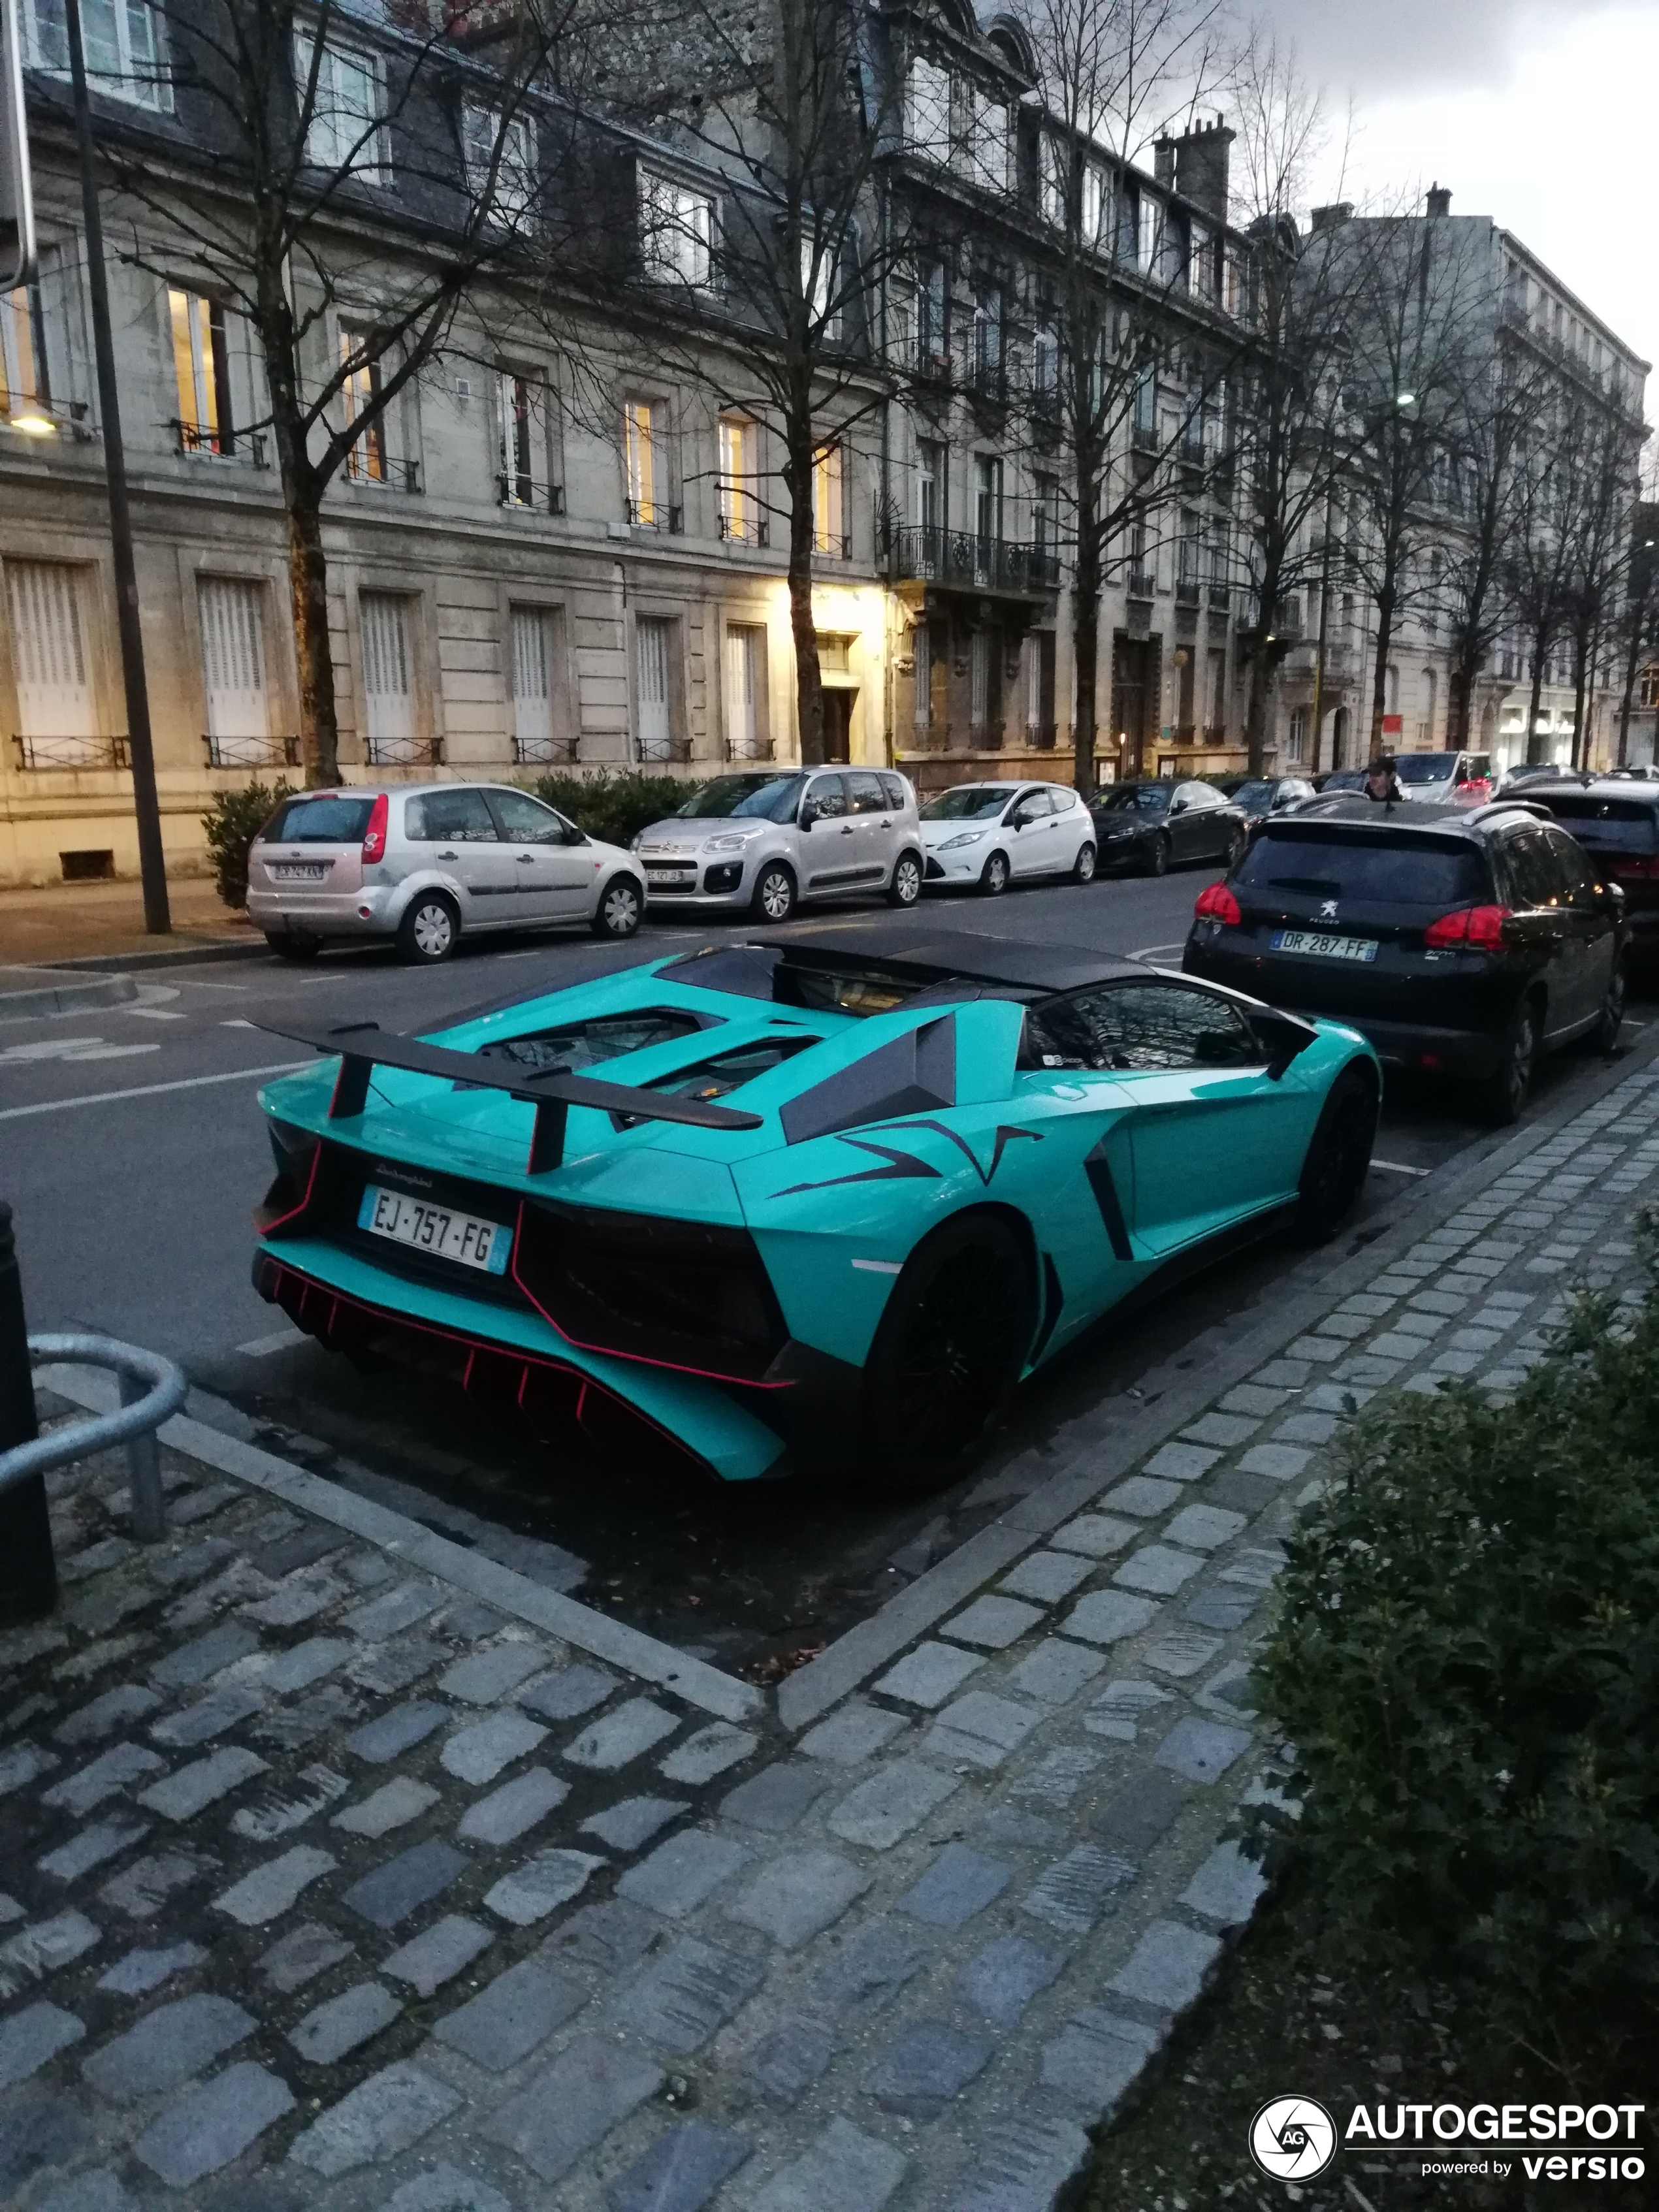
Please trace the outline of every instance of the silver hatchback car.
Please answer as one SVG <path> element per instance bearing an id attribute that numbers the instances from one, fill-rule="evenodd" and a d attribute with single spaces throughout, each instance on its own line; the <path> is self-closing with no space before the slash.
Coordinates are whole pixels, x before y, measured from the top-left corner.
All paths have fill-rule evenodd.
<path id="1" fill-rule="evenodd" d="M 449 957 L 464 933 L 584 921 L 602 938 L 627 939 L 638 928 L 644 906 L 644 877 L 638 860 L 617 847 L 597 842 L 530 793 L 511 787 L 444 782 L 391 788 L 356 787 L 301 793 L 284 801 L 258 834 L 249 854 L 247 911 L 277 954 L 295 960 L 313 958 L 325 940 L 391 939 L 404 959 L 433 963 Z"/>
<path id="2" fill-rule="evenodd" d="M 632 848 L 644 868 L 648 901 L 700 909 L 751 911 L 757 921 L 786 921 L 799 902 L 865 892 L 880 893 L 897 907 L 913 907 L 921 894 L 923 862 L 915 794 L 906 778 L 892 770 L 838 768 L 825 769 L 777 769 L 724 775 L 692 793 L 677 813 L 641 830 Z"/>

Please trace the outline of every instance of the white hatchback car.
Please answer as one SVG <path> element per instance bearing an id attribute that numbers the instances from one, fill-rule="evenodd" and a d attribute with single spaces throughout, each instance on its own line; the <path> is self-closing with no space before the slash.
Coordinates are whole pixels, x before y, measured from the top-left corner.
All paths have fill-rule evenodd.
<path id="1" fill-rule="evenodd" d="M 725 774 L 691 792 L 678 812 L 642 830 L 634 842 L 653 906 L 672 903 L 702 910 L 747 911 L 762 922 L 781 923 L 800 902 L 872 892 L 902 908 L 914 905 L 921 890 L 922 862 L 915 796 L 907 779 L 896 772 L 844 767 L 820 769 L 782 768 Z"/>
<path id="2" fill-rule="evenodd" d="M 1063 875 L 1086 884 L 1095 874 L 1097 851 L 1094 822 L 1087 807 L 1073 788 L 1059 785 L 996 782 L 956 786 L 926 801 L 920 811 L 925 855 L 925 879 L 929 885 L 973 887 L 993 896 L 1006 890 L 1011 880 Z"/>
<path id="3" fill-rule="evenodd" d="M 449 957 L 463 933 L 544 925 L 585 922 L 601 938 L 626 939 L 638 929 L 644 906 L 644 872 L 629 853 L 591 838 L 556 811 L 518 787 L 443 782 L 384 789 L 349 787 L 301 793 L 284 801 L 258 835 L 249 854 L 247 912 L 276 952 L 290 959 L 313 958 L 325 940 L 391 939 L 404 959 L 434 963 Z"/>

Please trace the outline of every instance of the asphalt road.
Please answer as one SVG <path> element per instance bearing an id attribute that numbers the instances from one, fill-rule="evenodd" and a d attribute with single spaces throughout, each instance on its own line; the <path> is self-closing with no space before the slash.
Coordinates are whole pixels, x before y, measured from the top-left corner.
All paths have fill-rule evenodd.
<path id="1" fill-rule="evenodd" d="M 1067 1429 L 1219 1321 L 1258 1307 L 1305 1254 L 1273 1241 L 1226 1262 L 1172 1295 L 1108 1322 L 1025 1392 L 981 1464 L 941 1498 L 905 1504 L 781 1485 L 724 1492 L 594 1462 L 579 1439 L 549 1447 L 514 1424 L 492 1423 L 441 1382 L 395 1370 L 364 1375 L 294 1334 L 251 1290 L 249 1210 L 270 1180 L 270 1153 L 255 1099 L 260 1076 L 311 1057 L 260 1025 L 371 1018 L 405 1032 L 428 1031 L 507 994 L 544 990 L 742 930 L 741 924 L 693 927 L 649 925 L 629 947 L 602 947 L 585 934 L 480 940 L 437 970 L 410 970 L 379 950 L 330 954 L 308 969 L 263 960 L 146 970 L 137 1002 L 95 1012 L 0 1024 L 0 1193 L 14 1204 L 30 1326 L 103 1330 L 180 1358 L 200 1389 L 228 1402 L 279 1447 L 354 1484 L 398 1481 L 420 1492 L 413 1510 L 464 1539 L 495 1545 L 496 1528 L 520 1539 L 514 1557 L 638 1623 L 732 1666 L 763 1673 L 837 1632 L 994 1513 Z M 1013 892 L 1000 901 L 933 896 L 911 915 L 866 906 L 817 910 L 870 932 L 872 945 L 915 939 L 942 926 L 1076 944 L 1176 966 L 1194 897 L 1212 875 L 1186 873 Z M 1332 1249 L 1333 1261 L 1384 1227 L 1425 1173 L 1497 1144 L 1451 1091 L 1394 1084 L 1386 1102 L 1375 1168 L 1353 1227 Z M 1574 1052 L 1547 1066 L 1533 1110 L 1568 1097 L 1595 1064 Z"/>

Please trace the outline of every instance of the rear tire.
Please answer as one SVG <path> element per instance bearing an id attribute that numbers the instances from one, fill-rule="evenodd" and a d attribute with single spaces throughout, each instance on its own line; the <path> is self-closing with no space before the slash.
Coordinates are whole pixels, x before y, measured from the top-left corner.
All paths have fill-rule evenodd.
<path id="1" fill-rule="evenodd" d="M 950 1480 L 1018 1383 L 1035 1327 L 1035 1304 L 1026 1255 L 1012 1228 L 994 1214 L 977 1212 L 948 1220 L 915 1248 L 895 1285 L 866 1368 L 863 1465 L 890 1493 L 922 1492 Z"/>
<path id="2" fill-rule="evenodd" d="M 294 963 L 314 961 L 321 951 L 321 940 L 300 933 L 265 932 L 266 941 L 270 949 L 279 958 Z"/>
<path id="3" fill-rule="evenodd" d="M 611 878 L 603 890 L 591 921 L 592 932 L 602 939 L 620 942 L 634 936 L 641 925 L 643 901 L 639 887 L 632 878 L 620 874 Z"/>
<path id="4" fill-rule="evenodd" d="M 1298 1182 L 1294 1231 L 1299 1240 L 1316 1246 L 1334 1238 L 1357 1201 L 1368 1172 L 1381 1103 L 1376 1083 L 1358 1068 L 1344 1069 L 1328 1095 L 1309 1146 Z"/>
<path id="5" fill-rule="evenodd" d="M 1541 1043 L 1540 1009 L 1535 999 L 1527 999 L 1517 1008 L 1504 1037 L 1502 1060 L 1496 1073 L 1482 1086 L 1480 1094 L 1484 1117 L 1493 1126 L 1508 1127 L 1518 1121 L 1529 1097 Z"/>
<path id="6" fill-rule="evenodd" d="M 751 912 L 757 921 L 775 925 L 787 921 L 793 912 L 797 899 L 796 884 L 789 869 L 782 863 L 775 861 L 763 864 L 757 878 L 751 900 Z"/>
<path id="7" fill-rule="evenodd" d="M 899 908 L 907 908 L 915 906 L 920 897 L 922 886 L 922 867 L 920 859 L 912 852 L 902 853 L 895 865 L 891 880 L 885 895 L 889 904 Z"/>
<path id="8" fill-rule="evenodd" d="M 1071 872 L 1073 880 L 1080 884 L 1086 884 L 1095 878 L 1097 865 L 1097 851 L 1093 842 L 1085 842 L 1079 850 Z"/>
<path id="9" fill-rule="evenodd" d="M 396 935 L 396 948 L 400 959 L 414 964 L 437 964 L 453 957 L 460 935 L 459 918 L 453 900 L 442 892 L 422 892 L 416 894 L 400 921 Z"/>
<path id="10" fill-rule="evenodd" d="M 999 896 L 1007 890 L 1011 876 L 1010 864 L 1006 855 L 997 851 L 987 860 L 979 881 L 979 889 L 984 896 Z"/>
<path id="11" fill-rule="evenodd" d="M 1171 849 L 1168 836 L 1161 832 L 1155 835 L 1146 853 L 1143 864 L 1144 872 L 1152 878 L 1161 878 L 1166 874 L 1170 865 Z"/>

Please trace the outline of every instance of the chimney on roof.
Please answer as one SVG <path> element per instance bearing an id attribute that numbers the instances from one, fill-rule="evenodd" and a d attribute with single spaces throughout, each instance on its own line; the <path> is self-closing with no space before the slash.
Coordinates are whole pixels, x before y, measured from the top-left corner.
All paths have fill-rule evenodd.
<path id="1" fill-rule="evenodd" d="M 1429 187 L 1426 196 L 1426 212 L 1428 219 L 1436 220 L 1449 218 L 1452 195 L 1449 188 L 1440 187 L 1437 183 Z"/>
<path id="2" fill-rule="evenodd" d="M 1236 136 L 1218 112 L 1211 125 L 1200 124 L 1172 142 L 1174 180 L 1176 190 L 1220 222 L 1225 222 L 1228 211 L 1230 149 Z"/>
<path id="3" fill-rule="evenodd" d="M 1354 203 L 1336 203 L 1312 209 L 1310 226 L 1314 233 L 1333 229 L 1352 218 Z"/>
<path id="4" fill-rule="evenodd" d="M 1160 185 L 1172 188 L 1174 185 L 1176 141 L 1167 134 L 1156 140 L 1154 147 L 1154 179 Z"/>

